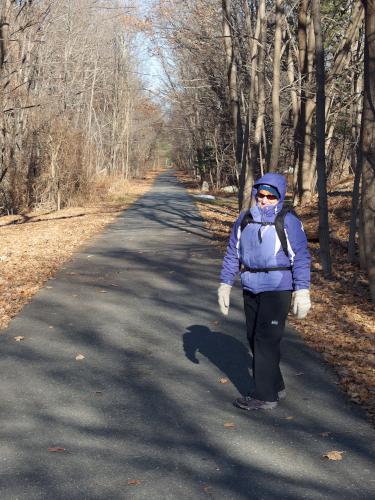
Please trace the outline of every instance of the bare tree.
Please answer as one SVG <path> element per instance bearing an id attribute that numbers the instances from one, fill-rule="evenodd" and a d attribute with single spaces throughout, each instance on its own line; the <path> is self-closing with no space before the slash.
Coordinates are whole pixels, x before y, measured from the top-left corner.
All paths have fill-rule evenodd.
<path id="1" fill-rule="evenodd" d="M 325 65 L 324 48 L 321 27 L 320 4 L 320 0 L 312 0 L 312 14 L 315 33 L 316 47 L 316 80 L 317 84 L 316 107 L 317 163 L 318 195 L 319 219 L 319 236 L 321 261 L 323 269 L 324 275 L 328 277 L 331 273 L 331 262 L 329 238 L 328 208 L 326 178 L 325 145 Z"/>
<path id="2" fill-rule="evenodd" d="M 364 71 L 364 94 L 361 139 L 362 176 L 361 221 L 363 225 L 362 242 L 364 256 L 369 278 L 371 296 L 374 303 L 375 301 L 375 191 L 375 93 L 375 0 L 363 0 L 365 12 L 365 48 Z"/>
<path id="3" fill-rule="evenodd" d="M 280 63 L 281 57 L 282 35 L 283 4 L 283 0 L 275 0 L 276 16 L 275 39 L 274 46 L 273 69 L 272 92 L 272 109 L 273 113 L 272 136 L 272 145 L 270 163 L 270 170 L 277 170 L 280 152 L 281 126 L 280 101 Z"/>

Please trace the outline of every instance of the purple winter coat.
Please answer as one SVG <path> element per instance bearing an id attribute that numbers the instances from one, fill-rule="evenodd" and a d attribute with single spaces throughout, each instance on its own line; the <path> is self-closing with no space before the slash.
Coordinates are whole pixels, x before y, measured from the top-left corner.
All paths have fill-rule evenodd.
<path id="1" fill-rule="evenodd" d="M 222 283 L 233 285 L 241 264 L 249 268 L 263 268 L 292 266 L 292 270 L 261 272 L 241 272 L 241 283 L 243 288 L 257 294 L 266 291 L 274 291 L 308 289 L 310 285 L 310 265 L 311 261 L 307 243 L 307 239 L 301 222 L 294 214 L 286 213 L 284 227 L 287 239 L 289 259 L 284 252 L 274 226 L 261 226 L 257 224 L 248 224 L 241 233 L 241 222 L 247 211 L 243 211 L 233 225 L 220 277 Z M 250 209 L 254 221 L 273 222 L 276 215 L 282 208 L 286 192 L 286 180 L 284 176 L 276 173 L 267 173 L 255 183 L 252 192 L 254 198 L 257 191 L 256 185 L 267 184 L 277 188 L 280 194 L 279 202 L 275 205 L 262 208 L 255 206 Z M 259 228 L 261 228 L 261 243 L 258 237 Z"/>

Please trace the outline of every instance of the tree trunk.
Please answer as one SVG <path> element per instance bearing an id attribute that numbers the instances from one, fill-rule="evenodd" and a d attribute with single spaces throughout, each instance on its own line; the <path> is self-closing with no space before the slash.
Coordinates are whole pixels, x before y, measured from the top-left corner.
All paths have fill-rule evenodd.
<path id="1" fill-rule="evenodd" d="M 352 92 L 354 97 L 354 100 L 352 104 L 352 128 L 351 126 L 353 149 L 352 147 L 351 164 L 351 168 L 355 175 L 353 188 L 351 214 L 350 227 L 348 246 L 348 254 L 350 262 L 355 262 L 356 255 L 356 246 L 355 242 L 357 229 L 358 209 L 360 198 L 360 181 L 362 173 L 362 161 L 360 143 L 361 145 L 361 136 L 358 142 L 358 132 L 361 127 L 361 104 L 363 108 L 362 100 L 360 96 L 363 90 L 363 77 L 362 72 L 358 71 L 359 74 L 355 74 L 352 82 L 353 88 Z M 358 40 L 357 45 L 355 58 L 359 61 L 360 53 L 360 44 Z"/>
<path id="2" fill-rule="evenodd" d="M 231 0 L 222 0 L 223 18 L 223 33 L 226 58 L 227 72 L 227 78 L 229 90 L 230 104 L 234 143 L 235 151 L 236 169 L 239 175 L 241 166 L 243 139 L 243 135 L 237 84 L 237 63 L 235 55 L 233 39 L 231 27 Z"/>
<path id="3" fill-rule="evenodd" d="M 276 0 L 276 18 L 275 37 L 274 50 L 273 71 L 272 94 L 273 127 L 272 130 L 272 145 L 270 163 L 270 171 L 276 171 L 278 166 L 280 150 L 281 128 L 280 101 L 280 66 L 281 56 L 282 34 L 283 2 L 283 0 Z"/>
<path id="4" fill-rule="evenodd" d="M 363 224 L 363 244 L 364 254 L 369 280 L 370 289 L 372 301 L 375 302 L 375 191 L 375 86 L 375 0 L 363 0 L 365 11 L 365 42 L 364 65 L 364 96 L 361 135 L 361 153 L 363 157 L 362 175 L 361 220 Z"/>
<path id="5" fill-rule="evenodd" d="M 294 186 L 294 205 L 298 204 L 302 190 L 301 185 L 302 171 L 302 167 L 304 148 L 305 131 L 306 125 L 306 95 L 307 63 L 307 22 L 308 0 L 301 0 L 298 13 L 298 32 L 297 36 L 298 42 L 298 58 L 299 80 L 298 84 L 299 88 L 300 101 L 298 122 L 295 132 L 295 139 L 294 166 L 293 182 Z"/>
<path id="6" fill-rule="evenodd" d="M 259 0 L 259 7 L 260 33 L 260 41 L 258 49 L 257 68 L 257 87 L 258 93 L 257 97 L 258 107 L 258 111 L 253 142 L 252 144 L 251 157 L 252 171 L 254 175 L 259 173 L 259 162 L 261 162 L 261 143 L 264 124 L 265 104 L 265 57 L 266 35 L 267 22 L 265 6 L 265 0 Z"/>
<path id="7" fill-rule="evenodd" d="M 325 79 L 324 56 L 324 49 L 321 30 L 320 5 L 320 0 L 312 0 L 312 13 L 315 36 L 316 64 L 316 81 L 317 85 L 316 100 L 316 123 L 317 145 L 317 176 L 318 198 L 319 220 L 319 232 L 320 254 L 323 272 L 326 277 L 330 276 L 331 272 L 331 261 L 329 239 L 328 204 L 327 198 L 326 181 L 325 148 Z"/>
<path id="8" fill-rule="evenodd" d="M 252 37 L 251 22 L 251 15 L 247 0 L 245 0 L 244 4 L 245 20 L 249 37 L 250 67 L 248 71 L 249 77 L 249 86 L 248 109 L 244 137 L 244 141 L 242 157 L 242 165 L 239 190 L 239 205 L 240 210 L 244 208 L 249 208 L 251 201 L 251 192 L 254 181 L 254 173 L 252 169 L 251 156 L 249 156 L 249 146 L 253 117 L 255 86 L 257 67 L 257 53 L 260 41 L 260 18 L 258 9 L 256 25 L 254 37 Z"/>
<path id="9" fill-rule="evenodd" d="M 300 200 L 302 204 L 310 203 L 312 194 L 311 188 L 315 170 L 315 166 L 313 160 L 312 149 L 313 143 L 312 138 L 313 124 L 313 120 L 315 108 L 315 98 L 313 90 L 313 72 L 315 52 L 315 35 L 313 21 L 311 19 L 308 33 L 307 54 L 307 71 L 305 76 L 304 91 L 305 102 L 304 121 L 302 125 L 304 132 L 302 155 L 302 164 L 300 167 L 300 184 L 299 188 Z"/>
<path id="10" fill-rule="evenodd" d="M 292 40 L 290 36 L 287 51 L 287 72 L 288 80 L 290 87 L 291 96 L 292 114 L 293 132 L 295 133 L 296 128 L 298 123 L 299 108 L 300 104 L 298 100 L 298 94 L 296 88 L 296 82 L 294 65 L 293 56 L 292 45 Z"/>
<path id="11" fill-rule="evenodd" d="M 8 51 L 9 37 L 9 24 L 8 15 L 10 4 L 10 0 L 3 0 L 1 9 L 0 18 L 0 70 L 6 62 L 7 58 Z"/>

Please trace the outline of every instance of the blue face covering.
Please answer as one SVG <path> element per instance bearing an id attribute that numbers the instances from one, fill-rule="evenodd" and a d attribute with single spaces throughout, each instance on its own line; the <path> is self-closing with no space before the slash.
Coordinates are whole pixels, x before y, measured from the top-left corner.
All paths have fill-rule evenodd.
<path id="1" fill-rule="evenodd" d="M 280 198 L 280 194 L 276 188 L 272 186 L 265 184 L 261 184 L 256 186 L 258 193 L 260 190 L 264 190 L 274 195 L 279 199 Z"/>

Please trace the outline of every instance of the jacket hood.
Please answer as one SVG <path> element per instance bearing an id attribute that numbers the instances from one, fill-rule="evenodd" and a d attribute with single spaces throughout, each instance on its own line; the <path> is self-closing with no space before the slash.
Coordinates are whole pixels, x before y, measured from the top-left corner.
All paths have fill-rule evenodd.
<path id="1" fill-rule="evenodd" d="M 285 198 L 286 192 L 286 179 L 282 174 L 275 173 L 269 172 L 271 173 L 267 173 L 255 182 L 253 186 L 252 193 L 252 197 L 253 195 L 254 199 L 257 192 L 257 186 L 261 184 L 267 184 L 276 188 L 280 194 L 280 198 L 278 203 L 283 203 Z"/>

